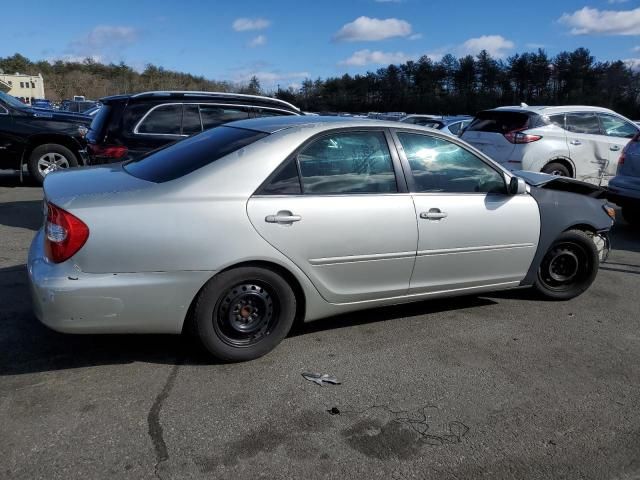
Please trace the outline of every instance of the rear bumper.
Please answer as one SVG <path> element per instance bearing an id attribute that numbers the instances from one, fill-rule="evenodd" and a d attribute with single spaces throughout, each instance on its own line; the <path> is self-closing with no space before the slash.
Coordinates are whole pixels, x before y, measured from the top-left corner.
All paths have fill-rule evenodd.
<path id="1" fill-rule="evenodd" d="M 628 203 L 629 201 L 636 202 L 640 202 L 640 179 L 633 177 L 616 176 L 609 181 L 608 187 L 607 198 L 615 203 L 620 204 Z"/>
<path id="2" fill-rule="evenodd" d="M 60 264 L 50 263 L 44 254 L 43 234 L 41 229 L 32 242 L 28 258 L 28 273 L 34 313 L 41 322 L 54 330 L 67 333 L 180 333 L 189 307 L 199 290 L 214 273 L 207 271 L 155 272 L 135 273 L 108 273 L 94 274 L 81 272 L 73 262 L 73 258 Z"/>

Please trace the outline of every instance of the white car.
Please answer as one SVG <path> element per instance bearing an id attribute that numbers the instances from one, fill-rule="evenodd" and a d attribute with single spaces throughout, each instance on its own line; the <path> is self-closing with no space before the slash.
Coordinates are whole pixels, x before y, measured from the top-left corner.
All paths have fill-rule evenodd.
<path id="1" fill-rule="evenodd" d="M 502 107 L 478 113 L 473 121 L 464 131 L 461 138 L 476 147 L 509 170 L 525 170 L 566 176 L 593 183 L 606 184 L 611 177 L 615 176 L 618 160 L 622 150 L 629 140 L 639 131 L 639 127 L 630 120 L 609 109 L 589 106 L 556 106 L 552 107 L 523 105 L 518 107 Z"/>

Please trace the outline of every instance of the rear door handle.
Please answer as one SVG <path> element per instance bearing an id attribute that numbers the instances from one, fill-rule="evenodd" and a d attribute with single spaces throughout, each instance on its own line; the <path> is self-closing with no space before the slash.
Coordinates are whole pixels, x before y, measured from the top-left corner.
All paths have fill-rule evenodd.
<path id="1" fill-rule="evenodd" d="M 576 145 L 577 146 L 583 144 L 578 140 L 573 140 L 569 143 L 572 145 Z"/>
<path id="2" fill-rule="evenodd" d="M 611 147 L 610 145 L 610 150 L 613 151 L 618 151 L 622 148 L 620 146 L 616 145 L 612 145 Z"/>
<path id="3" fill-rule="evenodd" d="M 286 225 L 290 225 L 294 222 L 301 221 L 301 215 L 294 215 L 291 211 L 287 211 L 283 210 L 278 212 L 274 215 L 269 215 L 265 217 L 265 222 L 270 223 L 274 223 Z"/>
<path id="4" fill-rule="evenodd" d="M 420 218 L 424 219 L 433 220 L 440 220 L 447 217 L 448 215 L 446 212 L 442 212 L 440 209 L 436 208 L 432 208 L 428 210 L 430 211 L 420 213 Z"/>

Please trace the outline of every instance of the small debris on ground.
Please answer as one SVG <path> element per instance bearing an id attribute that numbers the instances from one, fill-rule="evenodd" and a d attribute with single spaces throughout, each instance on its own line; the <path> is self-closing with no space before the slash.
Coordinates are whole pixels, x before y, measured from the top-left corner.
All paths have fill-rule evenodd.
<path id="1" fill-rule="evenodd" d="M 305 379 L 313 382 L 321 386 L 322 386 L 326 383 L 330 384 L 339 385 L 340 383 L 337 378 L 328 374 L 312 373 L 306 372 L 301 374 Z"/>
<path id="2" fill-rule="evenodd" d="M 340 414 L 340 410 L 336 407 L 335 406 L 330 409 L 326 411 L 332 415 L 338 415 Z"/>

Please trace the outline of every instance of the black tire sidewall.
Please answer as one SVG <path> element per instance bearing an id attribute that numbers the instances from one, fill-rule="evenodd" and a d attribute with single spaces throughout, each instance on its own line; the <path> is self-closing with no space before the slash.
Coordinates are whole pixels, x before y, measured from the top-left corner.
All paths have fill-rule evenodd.
<path id="1" fill-rule="evenodd" d="M 590 257 L 589 261 L 591 270 L 586 277 L 566 290 L 560 291 L 553 290 L 544 285 L 540 278 L 540 266 L 538 269 L 537 277 L 535 286 L 539 293 L 550 299 L 559 300 L 568 300 L 578 296 L 588 289 L 596 278 L 599 267 L 599 257 L 597 249 L 594 243 L 588 235 L 582 231 L 573 230 L 562 233 L 549 248 L 545 255 L 559 243 L 576 243 L 583 247 L 585 251 Z"/>
<path id="2" fill-rule="evenodd" d="M 631 225 L 631 226 L 636 227 L 640 226 L 640 203 L 635 204 L 626 204 L 622 206 L 622 215 L 625 221 Z"/>
<path id="3" fill-rule="evenodd" d="M 29 172 L 34 179 L 41 184 L 44 182 L 44 177 L 39 171 L 37 163 L 40 158 L 47 153 L 57 153 L 64 156 L 67 160 L 70 167 L 77 167 L 78 165 L 77 159 L 74 153 L 66 147 L 58 144 L 43 144 L 33 149 L 28 160 L 28 166 Z"/>
<path id="4" fill-rule="evenodd" d="M 258 267 L 241 267 L 219 274 L 207 282 L 199 294 L 194 311 L 194 321 L 197 334 L 201 342 L 210 353 L 219 360 L 225 362 L 235 362 L 251 360 L 262 356 L 274 349 L 286 336 L 292 327 L 296 312 L 296 300 L 295 295 L 291 287 L 284 278 L 272 270 Z M 243 347 L 235 347 L 228 344 L 219 337 L 213 325 L 213 315 L 219 300 L 226 290 L 236 284 L 250 280 L 263 282 L 269 284 L 278 298 L 279 313 L 277 322 L 270 334 L 254 345 Z"/>
<path id="5" fill-rule="evenodd" d="M 548 174 L 554 170 L 558 170 L 562 171 L 566 173 L 565 177 L 571 177 L 571 173 L 567 167 L 563 164 L 558 162 L 550 162 L 542 168 L 542 173 L 546 173 Z"/>

